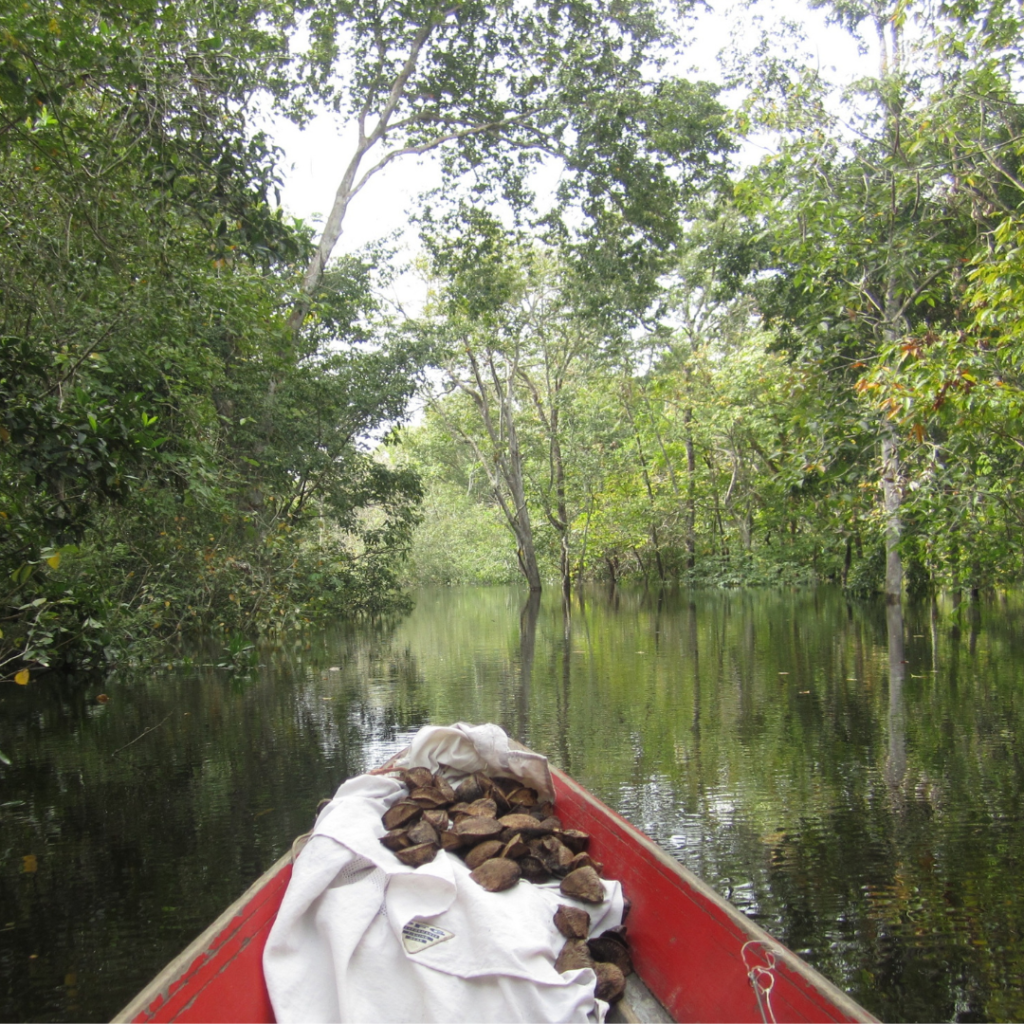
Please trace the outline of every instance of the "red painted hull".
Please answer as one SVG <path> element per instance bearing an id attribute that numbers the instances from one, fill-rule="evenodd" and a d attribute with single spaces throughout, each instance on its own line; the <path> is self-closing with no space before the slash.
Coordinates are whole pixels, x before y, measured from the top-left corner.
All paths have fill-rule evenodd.
<path id="1" fill-rule="evenodd" d="M 634 961 L 645 984 L 676 1021 L 759 1021 L 764 1019 L 741 952 L 745 942 L 768 943 L 774 951 L 775 967 L 764 983 L 771 982 L 771 1008 L 777 1021 L 872 1021 L 876 1019 L 792 953 L 775 943 L 768 935 L 609 808 L 563 774 L 554 770 L 557 812 L 566 827 L 590 832 L 592 856 L 603 862 L 606 876 L 619 879 L 632 904 L 628 925 Z M 118 1021 L 270 1022 L 275 1020 L 262 973 L 262 955 L 269 931 L 291 874 L 290 854 L 278 862 L 114 1019 Z"/>

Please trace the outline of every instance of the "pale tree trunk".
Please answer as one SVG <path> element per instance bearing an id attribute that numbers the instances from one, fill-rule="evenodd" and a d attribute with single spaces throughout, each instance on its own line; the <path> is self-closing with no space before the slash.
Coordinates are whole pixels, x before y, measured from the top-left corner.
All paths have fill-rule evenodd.
<path id="1" fill-rule="evenodd" d="M 903 580 L 903 568 L 899 545 L 902 525 L 900 510 L 902 498 L 901 472 L 896 431 L 891 423 L 884 423 L 881 445 L 883 502 L 885 513 L 885 596 L 888 603 L 897 603 L 901 600 Z"/>
<path id="2" fill-rule="evenodd" d="M 355 150 L 345 170 L 315 253 L 305 273 L 299 296 L 288 319 L 288 326 L 293 333 L 299 330 L 312 305 L 312 298 L 322 278 L 331 255 L 341 236 L 348 207 L 353 197 L 360 191 L 370 178 L 395 158 L 405 155 L 407 151 L 397 150 L 387 154 L 359 178 L 359 171 L 364 157 L 384 138 L 391 127 L 391 120 L 434 26 L 433 20 L 429 18 L 413 39 L 405 62 L 393 82 L 373 128 L 367 132 L 367 121 L 372 112 L 368 103 L 359 111 L 357 117 L 358 139 Z M 430 145 L 418 148 L 422 150 L 436 147 Z"/>
<path id="3" fill-rule="evenodd" d="M 508 432 L 508 459 L 502 459 L 502 470 L 512 498 L 512 509 L 506 508 L 506 516 L 518 542 L 517 552 L 520 566 L 531 591 L 539 592 L 542 587 L 525 491 L 522 462 L 517 433 L 509 415 Z"/>
<path id="4" fill-rule="evenodd" d="M 660 539 L 656 522 L 656 501 L 638 426 L 631 407 L 630 400 L 632 396 L 623 396 L 623 408 L 629 421 L 637 454 L 638 462 L 645 487 L 651 512 L 651 519 L 649 532 L 660 582 L 665 582 L 666 576 L 660 549 Z M 641 572 L 646 578 L 646 571 L 638 553 L 634 549 L 634 554 L 641 568 Z"/>
<path id="5" fill-rule="evenodd" d="M 503 375 L 499 371 L 492 352 L 486 351 L 480 356 L 467 347 L 465 354 L 472 376 L 472 381 L 460 381 L 452 375 L 457 386 L 473 400 L 480 415 L 487 436 L 486 447 L 469 433 L 459 428 L 445 415 L 443 405 L 437 402 L 433 407 L 454 433 L 458 433 L 472 448 L 479 464 L 486 474 L 494 496 L 516 541 L 518 564 L 532 592 L 541 592 L 542 585 L 526 494 L 523 461 L 515 422 L 513 382 L 517 371 L 516 359 L 512 358 Z"/>
<path id="6" fill-rule="evenodd" d="M 688 406 L 684 412 L 684 440 L 687 470 L 687 495 L 685 505 L 685 525 L 686 567 L 691 570 L 695 568 L 696 562 L 696 460 L 692 426 L 693 408 Z"/>
<path id="7" fill-rule="evenodd" d="M 890 418 L 882 423 L 881 452 L 883 504 L 885 515 L 885 597 L 888 604 L 897 604 L 901 601 L 903 582 L 903 565 L 899 547 L 902 528 L 901 514 L 902 494 L 902 467 L 899 455 L 899 440 L 896 427 Z M 876 10 L 874 19 L 880 50 L 880 77 L 883 83 L 892 75 L 898 74 L 901 63 L 901 48 L 900 29 L 894 20 Z M 882 333 L 887 344 L 895 343 L 899 324 L 905 308 L 899 298 L 895 273 L 890 269 L 885 284 Z M 896 152 L 899 148 L 901 110 L 898 104 L 888 92 L 884 100 L 887 118 L 888 145 Z M 892 208 L 889 215 L 895 219 L 897 211 Z"/>
<path id="8" fill-rule="evenodd" d="M 568 600 L 571 593 L 571 575 L 572 571 L 570 543 L 570 524 L 566 491 L 564 461 L 557 433 L 558 427 L 558 407 L 552 409 L 550 449 L 554 478 L 556 499 L 554 513 L 548 512 L 548 518 L 558 535 L 560 544 L 560 567 L 563 597 Z"/>
<path id="9" fill-rule="evenodd" d="M 545 516 L 559 538 L 560 552 L 560 571 L 563 596 L 567 601 L 571 594 L 571 578 L 572 572 L 570 522 L 566 485 L 565 465 L 560 442 L 560 404 L 562 388 L 562 375 L 548 373 L 547 402 L 542 396 L 530 373 L 521 369 L 518 374 L 521 381 L 525 384 L 532 399 L 539 419 L 547 433 L 550 471 L 550 486 L 554 493 L 554 502 L 540 490 Z M 559 368 L 564 373 L 565 366 Z"/>
<path id="10" fill-rule="evenodd" d="M 499 430 L 497 436 L 491 431 L 490 416 L 485 417 L 498 459 L 498 466 L 511 496 L 511 508 L 502 502 L 506 517 L 517 539 L 519 563 L 531 591 L 539 592 L 542 588 L 525 488 L 522 456 L 513 412 L 514 406 L 513 380 L 515 375 L 514 369 L 508 373 L 507 381 L 501 382 L 492 358 L 487 357 L 499 409 Z M 475 359 L 471 359 L 483 394 L 483 379 Z M 500 440 L 503 436 L 505 455 L 501 455 L 502 447 Z"/>
<path id="11" fill-rule="evenodd" d="M 887 418 L 882 421 L 881 452 L 881 477 L 885 518 L 885 597 L 888 604 L 899 603 L 902 595 L 903 579 L 903 568 L 900 550 L 902 489 L 902 467 L 899 454 L 899 440 L 896 426 L 892 420 Z M 885 321 L 883 332 L 886 342 L 891 345 L 896 339 L 898 322 L 902 312 L 896 290 L 895 276 L 891 273 L 886 283 L 884 311 Z"/>

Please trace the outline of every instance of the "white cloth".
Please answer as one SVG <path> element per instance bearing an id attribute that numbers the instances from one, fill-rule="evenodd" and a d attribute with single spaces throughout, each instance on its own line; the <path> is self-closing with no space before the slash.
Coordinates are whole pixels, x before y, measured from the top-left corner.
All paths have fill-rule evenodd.
<path id="1" fill-rule="evenodd" d="M 407 767 L 427 767 L 433 772 L 443 769 L 451 769 L 464 774 L 480 771 L 498 772 L 517 776 L 538 792 L 542 799 L 554 800 L 554 791 L 546 758 L 532 751 L 511 749 L 506 733 L 499 726 L 491 724 L 475 726 L 460 722 L 450 727 L 436 726 L 424 727 L 417 732 L 409 748 L 398 759 L 398 763 Z"/>
<path id="2" fill-rule="evenodd" d="M 557 883 L 539 887 L 524 881 L 501 893 L 488 893 L 469 878 L 469 870 L 459 857 L 441 851 L 434 861 L 417 869 L 406 867 L 378 841 L 385 831 L 380 819 L 385 810 L 407 793 L 404 785 L 391 777 L 364 775 L 346 781 L 318 819 L 314 833 L 299 856 L 264 953 L 264 971 L 277 1021 L 483 1022 L 603 1020 L 606 1005 L 594 997 L 594 971 L 584 969 L 558 974 L 553 962 L 564 941 L 552 922 L 558 903 L 575 903 L 558 892 Z M 419 731 L 401 762 L 406 766 L 449 767 L 463 772 L 484 768 L 526 776 L 530 785 L 550 778 L 544 758 L 525 754 L 509 750 L 506 736 L 495 726 L 470 727 L 460 724 L 451 728 L 429 727 Z M 599 905 L 576 903 L 591 914 L 593 935 L 622 922 L 623 901 L 620 883 L 604 881 L 606 901 Z"/>

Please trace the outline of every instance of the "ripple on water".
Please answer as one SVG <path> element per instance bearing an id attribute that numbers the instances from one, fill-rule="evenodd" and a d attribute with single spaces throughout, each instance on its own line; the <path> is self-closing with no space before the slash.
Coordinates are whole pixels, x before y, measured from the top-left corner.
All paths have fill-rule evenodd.
<path id="1" fill-rule="evenodd" d="M 909 674 L 901 691 L 889 685 L 884 609 L 832 591 L 710 593 L 627 591 L 576 594 L 569 617 L 557 594 L 534 606 L 515 588 L 448 589 L 424 595 L 408 619 L 308 634 L 300 651 L 263 651 L 259 670 L 244 679 L 207 667 L 144 675 L 103 685 L 110 703 L 44 686 L 0 695 L 4 751 L 15 767 L 3 767 L 0 815 L 0 1020 L 106 1020 L 309 826 L 316 803 L 351 775 L 383 762 L 427 722 L 495 721 L 554 760 L 884 1020 L 1021 1019 L 1024 1015 L 1024 715 L 1018 599 L 984 610 L 983 630 L 955 635 L 942 615 L 908 608 Z"/>

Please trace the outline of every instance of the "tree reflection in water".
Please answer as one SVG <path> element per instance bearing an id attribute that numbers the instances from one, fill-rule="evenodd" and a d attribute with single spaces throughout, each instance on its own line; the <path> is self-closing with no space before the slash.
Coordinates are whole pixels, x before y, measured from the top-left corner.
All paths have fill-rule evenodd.
<path id="1" fill-rule="evenodd" d="M 556 589 L 535 600 L 516 588 L 449 589 L 421 593 L 407 619 L 309 633 L 300 643 L 264 650 L 252 676 L 234 678 L 198 649 L 190 666 L 103 682 L 111 702 L 99 706 L 93 690 L 68 691 L 41 683 L 0 697 L 0 747 L 15 763 L 1 770 L 0 1019 L 106 1020 L 305 830 L 318 801 L 349 776 L 384 761 L 424 722 L 494 721 L 565 768 L 885 1020 L 1024 1018 L 1024 711 L 1020 597 L 982 604 L 962 638 L 949 602 L 900 606 L 850 602 L 837 590 L 751 593 L 579 590 L 567 607 Z M 165 718 L 167 722 L 112 758 L 111 753 Z"/>

